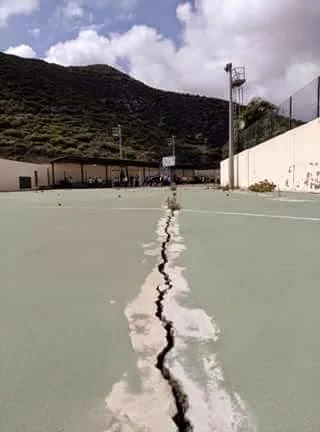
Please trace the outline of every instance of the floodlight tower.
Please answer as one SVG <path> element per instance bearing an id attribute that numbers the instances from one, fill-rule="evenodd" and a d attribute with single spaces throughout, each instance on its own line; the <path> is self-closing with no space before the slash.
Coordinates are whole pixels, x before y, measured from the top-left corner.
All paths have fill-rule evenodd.
<path id="1" fill-rule="evenodd" d="M 245 67 L 233 67 L 232 63 L 228 63 L 225 67 L 225 72 L 228 73 L 229 79 L 229 185 L 230 189 L 234 189 L 234 139 L 237 134 L 238 128 L 238 122 L 237 122 L 240 112 L 241 106 L 243 103 L 243 87 L 246 82 L 245 71 Z M 235 98 L 233 97 L 235 91 Z"/>

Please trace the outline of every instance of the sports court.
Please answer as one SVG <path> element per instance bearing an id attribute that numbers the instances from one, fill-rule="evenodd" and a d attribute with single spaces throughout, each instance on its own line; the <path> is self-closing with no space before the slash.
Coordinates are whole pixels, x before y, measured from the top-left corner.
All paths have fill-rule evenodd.
<path id="1" fill-rule="evenodd" d="M 245 432 L 286 432 L 317 431 L 320 427 L 318 408 L 320 404 L 319 289 L 320 200 L 317 195 L 280 193 L 261 195 L 238 192 L 229 193 L 202 188 L 187 188 L 177 190 L 182 210 L 169 221 L 165 205 L 169 189 L 55 191 L 0 194 L 1 234 L 0 255 L 1 277 L 0 298 L 0 430 L 8 432 L 59 432 L 172 431 L 179 430 L 172 419 L 177 411 L 171 388 L 155 366 L 158 355 L 168 342 L 162 324 L 156 315 L 157 288 L 163 287 L 164 281 L 158 270 L 164 246 L 168 262 L 165 268 L 172 285 L 163 302 L 163 315 L 173 323 L 174 345 L 164 360 L 172 376 L 179 382 L 188 406 L 185 415 L 194 431 Z"/>

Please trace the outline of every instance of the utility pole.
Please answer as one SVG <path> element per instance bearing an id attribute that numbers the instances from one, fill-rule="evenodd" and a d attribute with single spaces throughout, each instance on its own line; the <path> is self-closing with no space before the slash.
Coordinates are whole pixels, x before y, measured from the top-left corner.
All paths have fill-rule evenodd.
<path id="1" fill-rule="evenodd" d="M 113 137 L 118 137 L 119 139 L 119 155 L 121 161 L 123 158 L 123 151 L 122 134 L 122 128 L 120 124 L 119 123 L 115 129 L 114 127 L 112 131 Z"/>
<path id="2" fill-rule="evenodd" d="M 171 174 L 171 181 L 172 181 L 174 174 L 174 167 L 176 164 L 176 142 L 175 138 L 177 138 L 173 135 L 168 139 L 168 143 L 171 148 L 172 146 L 172 155 L 174 163 L 174 166 L 171 166 L 171 170 L 170 168 Z"/>
<path id="3" fill-rule="evenodd" d="M 233 115 L 233 92 L 232 69 L 232 63 L 228 63 L 225 68 L 225 72 L 227 72 L 229 76 L 229 185 L 230 189 L 234 189 L 234 151 L 233 146 L 234 142 L 234 138 Z"/>
<path id="4" fill-rule="evenodd" d="M 172 139 L 172 146 L 173 156 L 175 159 L 176 155 L 176 144 L 175 137 L 173 134 Z"/>
<path id="5" fill-rule="evenodd" d="M 120 124 L 118 124 L 119 143 L 119 148 L 120 160 L 124 159 L 123 158 L 123 153 L 122 136 L 122 129 Z"/>
<path id="6" fill-rule="evenodd" d="M 173 135 L 172 137 L 168 139 L 168 143 L 171 148 L 172 146 L 172 155 L 175 159 L 176 155 L 176 145 L 175 136 Z"/>
<path id="7" fill-rule="evenodd" d="M 203 150 L 202 154 L 201 161 L 204 165 L 207 165 L 208 163 L 208 139 L 206 138 L 204 138 Z"/>

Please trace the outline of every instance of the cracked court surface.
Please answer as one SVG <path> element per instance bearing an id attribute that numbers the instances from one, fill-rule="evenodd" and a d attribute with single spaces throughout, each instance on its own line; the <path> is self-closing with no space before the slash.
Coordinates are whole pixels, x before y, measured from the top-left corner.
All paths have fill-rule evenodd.
<path id="1" fill-rule="evenodd" d="M 99 190 L 9 194 L 0 194 L 1 232 L 0 259 L 1 272 L 0 333 L 0 429 L 7 431 L 149 431 L 178 430 L 173 420 L 177 410 L 170 388 L 156 367 L 157 357 L 167 344 L 165 330 L 156 315 L 157 287 L 164 283 L 158 270 L 167 214 L 163 208 L 168 192 L 163 190 L 109 191 Z M 260 196 L 242 193 L 225 194 L 211 190 L 190 189 L 177 192 L 184 210 L 172 220 L 167 269 L 174 286 L 165 301 L 163 313 L 174 325 L 175 347 L 166 358 L 167 367 L 181 385 L 188 402 L 187 417 L 196 431 L 317 431 L 320 427 L 318 408 L 320 400 L 320 352 L 317 339 L 319 324 L 319 250 L 320 198 L 314 195 L 290 194 Z"/>

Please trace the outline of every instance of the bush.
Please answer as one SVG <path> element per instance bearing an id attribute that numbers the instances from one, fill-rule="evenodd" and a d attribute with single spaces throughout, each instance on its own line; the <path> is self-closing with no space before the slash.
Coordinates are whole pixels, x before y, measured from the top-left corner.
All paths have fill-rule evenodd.
<path id="1" fill-rule="evenodd" d="M 178 203 L 176 198 L 175 197 L 171 198 L 169 197 L 167 200 L 168 209 L 174 212 L 180 210 L 181 208 L 180 204 Z"/>
<path id="2" fill-rule="evenodd" d="M 249 190 L 253 192 L 263 193 L 272 192 L 276 189 L 276 185 L 272 182 L 267 181 L 269 180 L 263 180 L 265 181 L 261 181 L 254 184 L 249 187 Z"/>
<path id="3" fill-rule="evenodd" d="M 5 136 L 9 136 L 15 138 L 24 138 L 25 134 L 24 132 L 18 129 L 7 129 L 3 131 L 3 133 Z"/>
<path id="4" fill-rule="evenodd" d="M 50 135 L 46 134 L 32 134 L 30 137 L 30 141 L 38 143 L 45 143 L 49 141 L 50 139 Z"/>
<path id="5" fill-rule="evenodd" d="M 14 154 L 19 156 L 23 155 L 27 152 L 28 148 L 28 145 L 22 142 L 23 143 L 19 143 L 14 146 Z"/>
<path id="6" fill-rule="evenodd" d="M 79 133 L 74 136 L 75 140 L 80 141 L 87 143 L 91 142 L 94 136 L 92 133 Z"/>
<path id="7" fill-rule="evenodd" d="M 177 211 L 181 209 L 181 207 L 177 200 L 177 196 L 176 189 L 172 189 L 172 185 L 170 188 L 172 192 L 172 196 L 170 197 L 168 197 L 167 201 L 168 209 L 172 211 L 172 212 Z"/>
<path id="8" fill-rule="evenodd" d="M 73 147 L 69 147 L 63 150 L 64 155 L 70 155 L 74 156 L 81 155 L 81 153 L 78 148 Z"/>
<path id="9" fill-rule="evenodd" d="M 65 140 L 63 136 L 59 135 L 55 136 L 51 136 L 50 141 L 50 142 L 53 146 L 62 145 L 65 143 Z"/>

